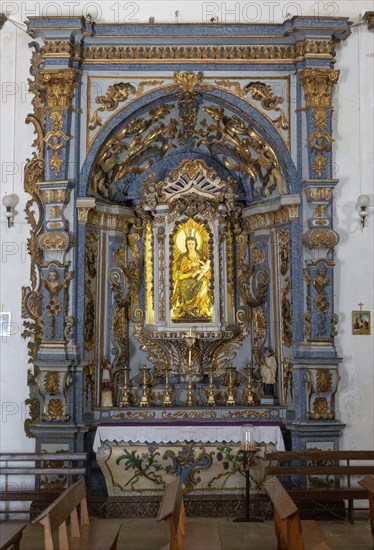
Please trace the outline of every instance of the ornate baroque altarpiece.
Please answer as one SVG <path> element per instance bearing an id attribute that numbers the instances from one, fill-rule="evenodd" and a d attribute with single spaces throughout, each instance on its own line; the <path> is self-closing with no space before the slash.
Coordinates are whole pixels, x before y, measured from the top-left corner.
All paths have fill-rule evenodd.
<path id="1" fill-rule="evenodd" d="M 30 286 L 23 288 L 23 311 L 31 365 L 28 378 L 31 416 L 25 426 L 28 435 L 36 437 L 38 448 L 89 449 L 96 425 L 104 423 L 165 423 L 180 420 L 195 422 L 254 421 L 283 422 L 291 432 L 293 449 L 327 445 L 336 449 L 342 426 L 335 417 L 334 401 L 339 382 L 338 359 L 334 343 L 338 321 L 333 309 L 334 250 L 339 238 L 332 225 L 334 187 L 332 119 L 339 72 L 335 67 L 335 47 L 351 33 L 347 18 L 295 17 L 280 24 L 97 24 L 89 18 L 34 18 L 28 20 L 28 33 L 33 37 L 30 87 L 35 111 L 26 119 L 35 126 L 34 151 L 25 168 L 25 189 L 31 196 L 25 211 L 32 228 L 28 246 L 31 257 Z M 189 465 L 195 473 L 185 483 L 193 488 L 193 477 L 205 461 L 231 451 L 197 450 L 192 445 L 174 456 L 169 469 Z M 144 479 L 157 453 L 150 448 L 147 463 L 137 467 Z M 227 461 L 238 471 L 233 457 Z M 128 458 L 127 471 L 135 467 Z"/>

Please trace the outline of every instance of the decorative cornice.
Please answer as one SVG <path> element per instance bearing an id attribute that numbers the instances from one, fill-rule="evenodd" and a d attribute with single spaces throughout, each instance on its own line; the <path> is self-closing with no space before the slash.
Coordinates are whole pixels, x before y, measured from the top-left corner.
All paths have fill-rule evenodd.
<path id="1" fill-rule="evenodd" d="M 133 63 L 141 61 L 152 63 L 158 61 L 165 63 L 172 63 L 190 60 L 199 63 L 205 63 L 209 61 L 220 62 L 240 63 L 253 62 L 272 63 L 301 61 L 307 58 L 325 58 L 333 61 L 335 57 L 334 43 L 330 40 L 323 41 L 307 41 L 298 43 L 294 45 L 270 45 L 248 46 L 244 45 L 230 46 L 141 46 L 128 47 L 116 46 L 87 46 L 83 48 L 83 58 L 85 63 L 104 62 L 110 61 L 116 63 Z M 57 41 L 54 45 L 53 55 L 56 55 Z"/>
<path id="2" fill-rule="evenodd" d="M 374 28 L 374 11 L 366 11 L 364 15 L 364 20 L 367 21 L 369 30 L 373 30 Z"/>

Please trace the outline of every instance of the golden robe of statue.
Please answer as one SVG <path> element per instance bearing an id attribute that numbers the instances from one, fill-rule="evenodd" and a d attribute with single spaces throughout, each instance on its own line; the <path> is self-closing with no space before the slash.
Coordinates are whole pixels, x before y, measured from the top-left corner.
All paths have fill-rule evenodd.
<path id="1" fill-rule="evenodd" d="M 177 268 L 172 303 L 172 318 L 179 320 L 202 320 L 208 321 L 212 319 L 212 303 L 209 292 L 209 281 L 211 274 L 210 259 L 205 259 L 197 247 L 197 238 L 191 236 L 186 238 L 185 245 L 187 250 L 177 259 Z"/>

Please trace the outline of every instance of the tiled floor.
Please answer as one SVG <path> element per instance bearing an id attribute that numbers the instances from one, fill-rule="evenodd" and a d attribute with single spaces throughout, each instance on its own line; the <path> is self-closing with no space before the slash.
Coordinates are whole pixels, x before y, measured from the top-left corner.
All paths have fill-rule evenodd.
<path id="1" fill-rule="evenodd" d="M 208 520 L 219 523 L 223 550 L 276 550 L 276 543 L 273 522 L 270 520 L 263 523 L 234 523 L 231 518 L 216 518 Z M 118 550 L 158 550 L 167 542 L 168 528 L 165 523 L 157 524 L 155 519 L 124 519 L 118 543 Z M 336 550 L 372 550 L 373 542 L 368 517 L 368 512 L 358 512 L 359 517 L 353 525 L 343 520 L 318 522 L 320 526 L 335 546 Z M 20 550 L 44 550 L 43 541 L 43 528 L 38 525 L 28 525 L 24 532 Z M 193 518 L 193 521 L 205 523 L 208 519 L 200 518 Z"/>

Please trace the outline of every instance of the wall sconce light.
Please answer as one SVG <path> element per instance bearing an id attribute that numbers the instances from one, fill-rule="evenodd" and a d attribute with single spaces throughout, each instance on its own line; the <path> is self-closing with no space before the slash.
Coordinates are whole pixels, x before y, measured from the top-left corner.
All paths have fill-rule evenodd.
<path id="1" fill-rule="evenodd" d="M 8 227 L 9 228 L 13 226 L 14 224 L 15 207 L 17 204 L 19 200 L 17 195 L 15 194 L 6 194 L 3 198 L 2 200 L 3 204 L 6 209 L 6 211 L 4 214 L 7 219 Z"/>
<path id="2" fill-rule="evenodd" d="M 369 197 L 366 195 L 360 195 L 357 200 L 356 207 L 361 218 L 361 222 L 363 229 L 365 226 L 365 222 L 368 215 L 368 207 L 371 206 Z"/>

